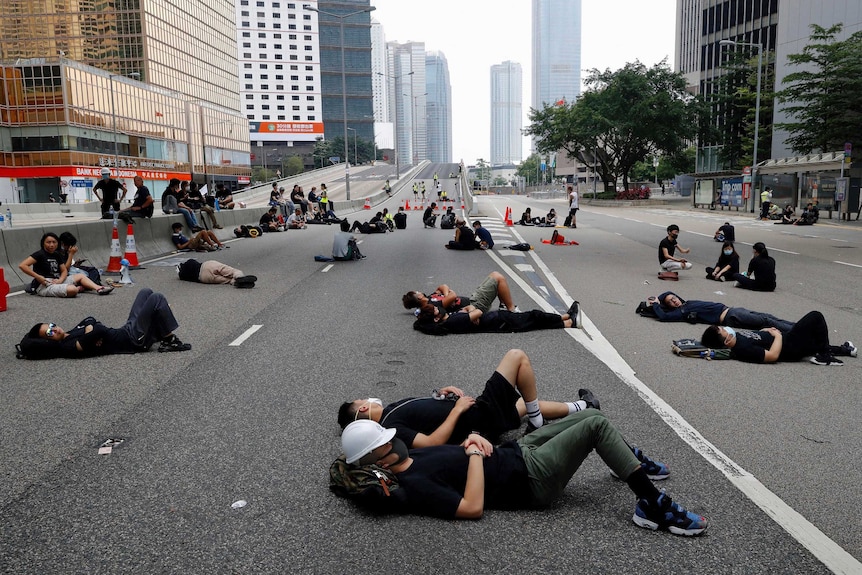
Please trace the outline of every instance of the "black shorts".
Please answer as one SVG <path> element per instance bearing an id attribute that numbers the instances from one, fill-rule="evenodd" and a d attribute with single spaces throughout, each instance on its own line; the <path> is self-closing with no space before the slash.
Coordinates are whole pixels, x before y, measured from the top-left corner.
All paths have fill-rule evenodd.
<path id="1" fill-rule="evenodd" d="M 516 403 L 521 397 L 513 385 L 504 377 L 500 373 L 495 371 L 487 382 L 484 390 L 476 399 L 474 406 L 458 419 L 458 435 L 464 437 L 472 431 L 477 431 L 490 440 L 496 439 L 499 435 L 519 427 L 522 422 L 516 407 Z"/>

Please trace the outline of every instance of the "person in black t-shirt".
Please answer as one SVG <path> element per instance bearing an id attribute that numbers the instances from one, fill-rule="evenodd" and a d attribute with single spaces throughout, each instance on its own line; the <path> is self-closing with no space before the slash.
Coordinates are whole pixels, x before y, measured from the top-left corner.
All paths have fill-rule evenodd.
<path id="1" fill-rule="evenodd" d="M 111 170 L 106 167 L 101 169 L 101 180 L 98 181 L 93 188 L 93 193 L 101 201 L 101 210 L 103 217 L 110 212 L 111 207 L 116 212 L 120 212 L 121 202 L 125 197 L 127 192 L 125 184 L 111 178 Z"/>
<path id="2" fill-rule="evenodd" d="M 746 274 L 737 273 L 730 277 L 737 282 L 736 287 L 758 291 L 770 292 L 775 290 L 777 283 L 775 269 L 775 260 L 770 256 L 764 242 L 758 242 L 753 245 L 754 256 L 750 261 Z"/>
<path id="3" fill-rule="evenodd" d="M 505 432 L 519 428 L 523 416 L 531 414 L 529 430 L 540 428 L 545 419 L 558 419 L 590 407 L 598 407 L 599 403 L 588 389 L 579 389 L 580 401 L 570 402 L 539 401 L 535 374 L 527 354 L 519 349 L 511 349 L 505 354 L 480 395 L 474 398 L 455 386 L 447 386 L 435 391 L 431 397 L 406 398 L 384 406 L 378 398 L 366 398 L 344 403 L 339 409 L 338 421 L 342 429 L 356 419 L 370 419 L 397 431 L 396 435 L 410 448 L 461 443 L 472 430 L 494 440 Z"/>
<path id="4" fill-rule="evenodd" d="M 666 271 L 688 270 L 692 268 L 692 264 L 685 259 L 674 255 L 677 248 L 681 254 L 688 254 L 691 250 L 678 245 L 677 239 L 680 232 L 679 228 L 675 223 L 667 227 L 667 236 L 660 243 L 658 249 L 658 257 L 661 268 Z"/>
<path id="5" fill-rule="evenodd" d="M 133 223 L 133 219 L 139 217 L 144 217 L 148 218 L 152 217 L 154 208 L 154 200 L 147 186 L 144 185 L 143 180 L 139 175 L 134 178 L 134 183 L 136 187 L 136 193 L 131 207 L 118 213 L 118 218 L 128 223 Z"/>
<path id="6" fill-rule="evenodd" d="M 717 349 L 730 349 L 730 358 L 752 363 L 774 363 L 780 361 L 799 361 L 806 357 L 811 356 L 810 362 L 819 365 L 844 365 L 836 356 L 857 357 L 857 348 L 848 340 L 840 346 L 829 345 L 829 329 L 823 314 L 818 311 L 812 311 L 801 318 L 786 334 L 772 327 L 757 331 L 752 331 L 714 325 L 707 328 L 701 338 L 702 345 Z"/>
<path id="7" fill-rule="evenodd" d="M 342 433 L 342 446 L 347 464 L 365 465 L 374 464 L 386 468 L 395 475 L 399 488 L 376 500 L 382 508 L 449 519 L 481 519 L 486 508 L 514 509 L 548 507 L 561 495 L 569 481 L 589 454 L 595 450 L 616 476 L 623 478 L 638 499 L 632 519 L 638 526 L 653 530 L 662 529 L 678 535 L 697 536 L 707 528 L 707 519 L 688 511 L 654 486 L 641 462 L 619 432 L 599 410 L 587 409 L 546 425 L 516 442 L 511 441 L 495 447 L 483 436 L 471 432 L 460 445 L 443 445 L 411 450 L 395 435 L 395 431 L 370 420 L 360 420 L 350 423 Z"/>
<path id="8" fill-rule="evenodd" d="M 40 240 L 40 249 L 23 260 L 19 265 L 19 269 L 25 274 L 34 278 L 28 289 L 31 293 L 46 297 L 75 297 L 80 293 L 86 290 L 91 290 L 100 295 L 107 295 L 114 289 L 109 286 L 101 286 L 92 281 L 85 273 L 68 274 L 67 261 L 68 257 L 65 251 L 58 249 L 59 239 L 57 235 L 51 232 L 46 232 Z"/>
<path id="9" fill-rule="evenodd" d="M 447 249 L 460 250 L 476 250 L 476 245 L 475 234 L 471 228 L 467 226 L 465 220 L 459 217 L 455 222 L 455 238 L 444 245 Z"/>
<path id="10" fill-rule="evenodd" d="M 430 294 L 426 294 L 420 291 L 410 291 L 402 296 L 402 303 L 405 309 L 419 308 L 427 302 L 438 307 L 443 311 L 454 312 L 468 305 L 473 305 L 484 312 L 489 311 L 495 299 L 500 299 L 500 309 L 516 312 L 520 311 L 513 301 L 507 279 L 500 273 L 495 271 L 490 273 L 474 291 L 469 298 L 459 296 L 446 284 L 441 284 Z"/>

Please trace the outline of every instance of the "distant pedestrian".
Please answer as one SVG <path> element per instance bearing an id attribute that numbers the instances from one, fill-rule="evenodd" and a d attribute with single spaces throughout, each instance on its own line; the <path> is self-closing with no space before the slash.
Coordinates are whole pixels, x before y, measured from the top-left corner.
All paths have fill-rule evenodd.
<path id="1" fill-rule="evenodd" d="M 579 208 L 579 196 L 577 191 L 573 185 L 568 185 L 568 195 L 570 204 L 570 208 L 569 217 L 570 218 L 569 225 L 570 228 L 577 228 L 576 221 L 576 215 Z"/>

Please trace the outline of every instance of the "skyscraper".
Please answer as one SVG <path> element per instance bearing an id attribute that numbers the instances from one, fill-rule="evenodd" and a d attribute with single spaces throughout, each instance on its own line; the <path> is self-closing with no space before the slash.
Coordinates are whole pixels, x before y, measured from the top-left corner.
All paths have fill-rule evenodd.
<path id="1" fill-rule="evenodd" d="M 387 78 L 389 97 L 390 116 L 396 127 L 396 153 L 399 165 L 411 165 L 426 158 L 426 116 L 425 112 L 427 92 L 426 85 L 426 59 L 424 42 L 409 42 L 405 43 L 389 42 L 387 46 L 388 67 Z"/>
<path id="2" fill-rule="evenodd" d="M 491 66 L 491 144 L 490 161 L 492 165 L 517 164 L 522 161 L 522 69 L 519 63 L 508 61 Z"/>
<path id="3" fill-rule="evenodd" d="M 532 107 L 539 110 L 546 104 L 552 104 L 561 100 L 572 101 L 579 95 L 581 79 L 581 0 L 533 0 L 532 29 Z"/>
<path id="4" fill-rule="evenodd" d="M 451 101 L 451 87 L 449 76 L 448 63 L 444 54 L 438 51 L 428 51 L 426 55 L 426 89 L 427 97 L 426 101 L 427 129 L 427 159 L 433 162 L 444 163 L 452 162 L 452 124 Z"/>

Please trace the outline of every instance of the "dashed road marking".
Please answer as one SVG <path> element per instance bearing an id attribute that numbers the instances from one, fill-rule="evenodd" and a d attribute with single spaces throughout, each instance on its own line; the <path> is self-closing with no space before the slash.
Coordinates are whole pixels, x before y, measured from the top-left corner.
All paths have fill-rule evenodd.
<path id="1" fill-rule="evenodd" d="M 241 335 L 229 344 L 229 346 L 239 346 L 248 339 L 252 335 L 262 327 L 262 325 L 253 325 L 249 328 Z"/>

